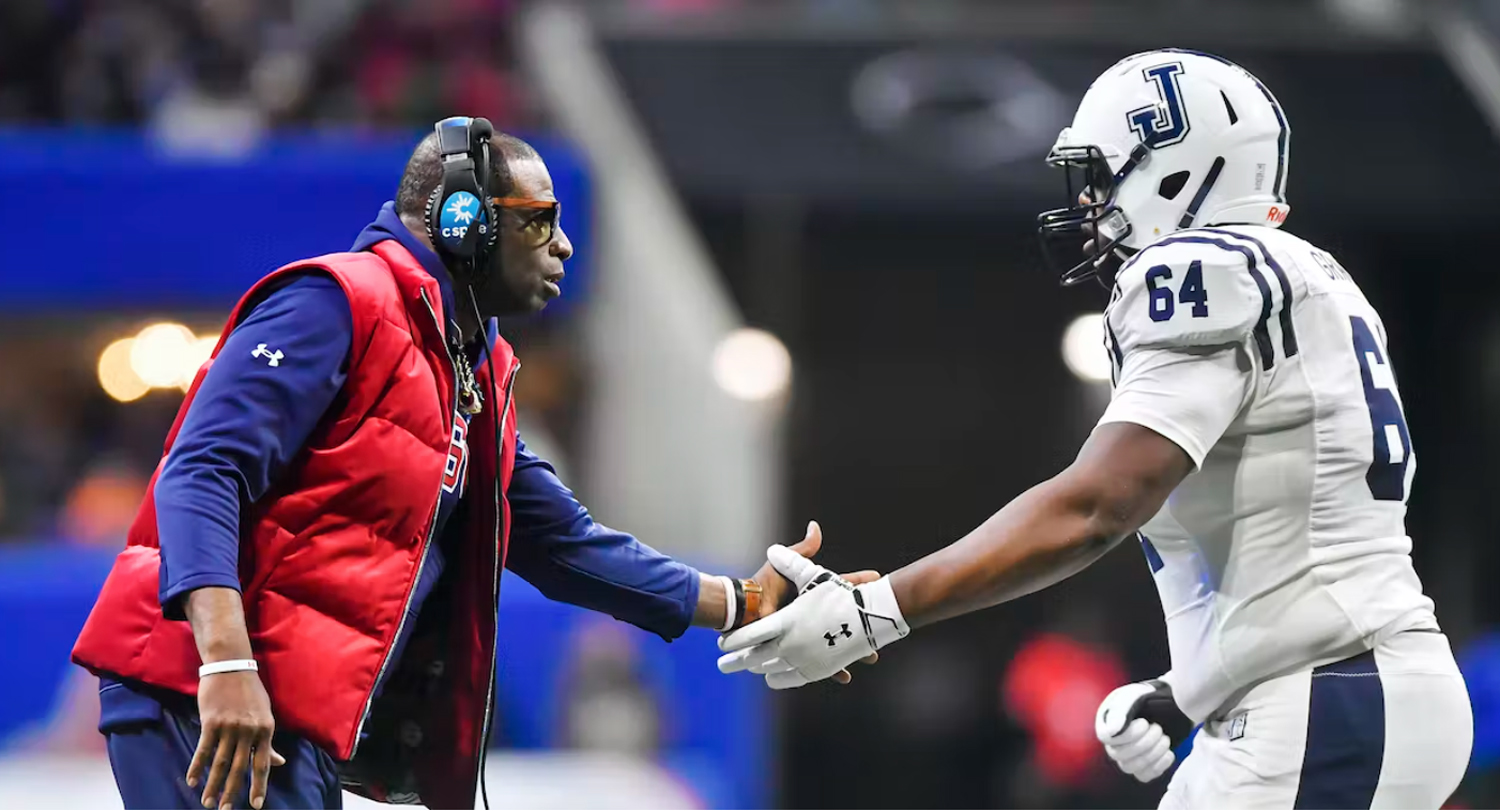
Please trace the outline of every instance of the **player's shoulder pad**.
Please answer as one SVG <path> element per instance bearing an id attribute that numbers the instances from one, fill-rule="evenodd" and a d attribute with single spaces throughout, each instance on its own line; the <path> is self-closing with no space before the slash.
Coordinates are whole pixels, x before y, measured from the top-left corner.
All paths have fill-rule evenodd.
<path id="1" fill-rule="evenodd" d="M 1195 230 L 1177 233 L 1152 244 L 1129 260 L 1118 274 L 1107 316 L 1112 338 L 1123 354 L 1137 348 L 1209 346 L 1239 343 L 1267 318 L 1271 310 L 1273 290 L 1266 280 L 1264 255 L 1256 244 L 1224 231 Z"/>

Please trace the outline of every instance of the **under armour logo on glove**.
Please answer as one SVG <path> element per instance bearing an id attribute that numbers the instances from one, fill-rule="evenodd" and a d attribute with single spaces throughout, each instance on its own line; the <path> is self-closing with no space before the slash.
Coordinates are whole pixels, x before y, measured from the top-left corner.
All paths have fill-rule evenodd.
<path id="1" fill-rule="evenodd" d="M 279 362 L 285 355 L 279 350 L 267 350 L 267 343 L 260 343 L 255 350 L 252 351 L 252 357 L 258 358 L 263 357 L 268 358 L 268 365 L 272 367 L 279 367 Z"/>
<path id="2" fill-rule="evenodd" d="M 787 689 L 837 676 L 841 670 L 911 632 L 901 613 L 888 577 L 856 586 L 786 547 L 775 544 L 768 549 L 768 561 L 779 574 L 788 579 L 802 592 L 789 606 L 720 638 L 720 648 L 726 653 L 717 661 L 721 673 L 745 671 L 762 674 L 771 689 Z"/>

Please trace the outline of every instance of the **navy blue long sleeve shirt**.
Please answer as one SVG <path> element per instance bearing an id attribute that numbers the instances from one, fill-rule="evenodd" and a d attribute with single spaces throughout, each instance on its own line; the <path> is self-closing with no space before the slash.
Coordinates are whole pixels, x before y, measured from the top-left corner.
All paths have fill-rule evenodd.
<path id="1" fill-rule="evenodd" d="M 211 585 L 239 589 L 238 548 L 241 508 L 262 498 L 296 456 L 339 392 L 345 380 L 353 330 L 347 298 L 332 277 L 310 271 L 269 292 L 234 328 L 200 386 L 156 484 L 155 496 L 161 551 L 160 601 L 168 618 L 183 619 L 182 600 L 189 591 Z M 519 442 L 508 497 L 512 518 L 507 567 L 533 584 L 547 597 L 607 613 L 669 639 L 687 629 L 698 599 L 699 575 L 694 569 L 660 553 L 630 536 L 597 523 L 546 463 Z M 409 232 L 388 202 L 352 248 L 361 251 L 384 239 L 396 239 L 438 279 L 446 314 L 454 313 L 455 297 L 439 258 Z M 161 711 L 149 693 L 106 679 L 101 687 L 102 725 L 153 716 Z M 414 616 L 442 573 L 445 543 L 432 543 L 408 612 Z M 463 496 L 462 482 L 451 491 L 444 490 L 439 510 L 437 537 Z M 473 360 L 480 349 L 477 341 L 469 349 Z M 397 657 L 407 640 L 396 640 Z"/>

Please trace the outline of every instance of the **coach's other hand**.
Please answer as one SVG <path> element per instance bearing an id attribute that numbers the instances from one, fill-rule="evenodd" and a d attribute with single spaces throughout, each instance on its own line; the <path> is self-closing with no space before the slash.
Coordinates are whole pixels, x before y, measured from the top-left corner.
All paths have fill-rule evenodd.
<path id="1" fill-rule="evenodd" d="M 275 725 L 269 697 L 259 678 L 246 628 L 240 592 L 228 587 L 204 587 L 188 592 L 184 607 L 202 662 L 198 693 L 200 737 L 185 778 L 189 788 L 204 786 L 201 802 L 205 808 L 230 809 L 244 786 L 246 773 L 251 772 L 249 798 L 251 807 L 258 809 L 264 804 L 270 767 L 284 765 L 285 759 L 273 750 L 272 741 Z M 228 672 L 209 672 L 225 668 Z"/>
<path id="2" fill-rule="evenodd" d="M 200 680 L 198 698 L 201 727 L 200 739 L 187 773 L 187 785 L 196 788 L 207 768 L 208 774 L 201 801 L 205 808 L 230 809 L 243 786 L 246 774 L 250 774 L 250 805 L 258 810 L 264 801 L 270 767 L 284 765 L 285 759 L 273 750 L 271 743 L 275 726 L 269 698 L 256 672 L 242 671 L 208 675 Z"/>
<path id="3" fill-rule="evenodd" d="M 801 582 L 778 571 L 768 557 L 768 561 L 753 577 L 764 589 L 761 601 L 761 610 L 756 617 L 746 617 L 747 624 L 768 616 L 787 605 L 800 592 L 804 590 L 812 578 L 811 574 Z M 809 521 L 804 540 L 788 548 L 802 558 L 811 559 L 820 551 L 822 541 L 821 526 L 815 521 Z M 842 575 L 845 581 L 856 585 L 873 582 L 879 579 L 880 574 L 872 569 Z M 846 668 L 832 675 L 832 680 L 840 684 L 848 684 L 853 678 Z M 864 662 L 873 663 L 879 655 L 873 654 Z"/>

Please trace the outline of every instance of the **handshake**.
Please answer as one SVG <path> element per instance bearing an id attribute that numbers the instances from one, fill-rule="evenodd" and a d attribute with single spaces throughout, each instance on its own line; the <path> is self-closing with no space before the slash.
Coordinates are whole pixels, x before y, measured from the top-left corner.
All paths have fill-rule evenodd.
<path id="1" fill-rule="evenodd" d="M 867 571 L 844 578 L 784 546 L 776 544 L 768 549 L 768 565 L 790 582 L 799 596 L 783 609 L 721 637 L 720 648 L 726 652 L 717 662 L 723 673 L 746 671 L 763 675 L 771 689 L 785 689 L 831 678 L 845 684 L 849 681 L 848 666 L 858 661 L 873 662 L 879 649 L 911 632 L 902 615 L 888 579 Z M 809 538 L 817 536 L 817 524 L 809 524 Z"/>
<path id="2" fill-rule="evenodd" d="M 790 548 L 776 544 L 768 549 L 768 567 L 790 582 L 797 595 L 788 605 L 720 638 L 718 668 L 723 674 L 747 671 L 764 676 L 769 687 L 778 691 L 828 679 L 847 684 L 850 678 L 847 668 L 856 662 L 873 663 L 881 649 L 911 632 L 898 604 L 889 578 L 870 571 L 840 576 Z M 1124 772 L 1146 783 L 1166 773 L 1175 761 L 1173 750 L 1191 731 L 1191 723 L 1176 706 L 1169 683 L 1160 679 L 1123 685 L 1112 692 L 1096 711 L 1095 733 L 1110 759 Z M 810 551 L 815 551 L 822 541 L 816 523 L 809 524 Z"/>

